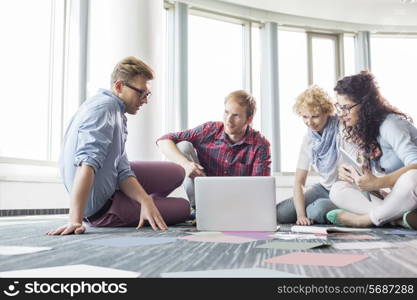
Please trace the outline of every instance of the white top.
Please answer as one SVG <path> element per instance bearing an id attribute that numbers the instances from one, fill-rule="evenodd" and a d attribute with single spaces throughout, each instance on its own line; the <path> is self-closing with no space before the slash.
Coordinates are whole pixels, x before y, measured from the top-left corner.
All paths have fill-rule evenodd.
<path id="1" fill-rule="evenodd" d="M 300 169 L 309 171 L 311 167 L 317 172 L 320 177 L 320 184 L 329 191 L 331 187 L 337 180 L 338 178 L 338 172 L 337 167 L 342 163 L 342 159 L 339 155 L 336 163 L 329 173 L 322 173 L 318 172 L 317 167 L 312 164 L 312 156 L 313 140 L 308 132 L 304 137 L 301 145 L 298 159 L 297 168 Z M 342 148 L 350 154 L 355 155 L 356 151 L 356 147 L 353 145 L 348 143 L 341 138 L 343 129 L 342 125 L 339 125 L 339 134 L 337 138 L 337 142 L 340 148 Z"/>

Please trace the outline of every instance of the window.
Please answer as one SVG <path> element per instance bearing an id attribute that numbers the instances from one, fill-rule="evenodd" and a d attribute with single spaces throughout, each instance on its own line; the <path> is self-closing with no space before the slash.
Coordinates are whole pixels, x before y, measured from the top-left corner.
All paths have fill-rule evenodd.
<path id="1" fill-rule="evenodd" d="M 278 30 L 278 45 L 279 87 L 281 135 L 281 171 L 294 172 L 296 167 L 299 149 L 302 139 L 306 132 L 306 128 L 302 121 L 293 111 L 293 105 L 297 96 L 308 86 L 307 38 L 306 33 L 294 31 Z"/>
<path id="2" fill-rule="evenodd" d="M 331 95 L 334 87 L 338 72 L 337 55 L 337 36 L 325 34 L 314 34 L 310 33 L 308 36 L 309 38 L 310 52 L 310 82 L 318 85 L 322 87 Z"/>
<path id="3" fill-rule="evenodd" d="M 371 36 L 371 63 L 372 71 L 375 76 L 379 86 L 380 86 L 382 95 L 393 105 L 403 112 L 405 112 L 411 116 L 415 123 L 417 120 L 417 108 L 415 104 L 416 100 L 415 93 L 415 82 L 417 66 L 416 54 L 417 52 L 417 36 L 404 36 L 400 37 L 390 36 Z"/>
<path id="4" fill-rule="evenodd" d="M 75 59 L 78 55 L 64 42 L 69 36 L 70 26 L 65 26 L 66 19 L 65 10 L 72 11 L 71 3 L 63 0 L 46 0 L 40 1 L 24 0 L 0 1 L 0 35 L 6 43 L 2 43 L 2 54 L 0 58 L 2 69 L 0 80 L 4 86 L 0 100 L 1 109 L 0 114 L 0 156 L 38 160 L 57 160 L 62 136 L 63 123 L 68 121 L 66 112 L 72 113 L 78 103 L 78 97 L 71 100 L 76 103 L 75 107 L 69 103 L 64 103 L 65 93 L 67 84 L 75 83 L 77 78 L 72 76 L 78 67 L 68 63 L 70 58 Z M 77 83 L 70 90 L 78 96 Z M 70 64 L 72 68 L 64 69 Z M 72 39 L 72 47 L 76 46 Z"/>
<path id="5" fill-rule="evenodd" d="M 251 59 L 252 65 L 252 93 L 256 100 L 257 110 L 254 118 L 252 124 L 253 128 L 259 131 L 261 130 L 261 87 L 260 89 L 261 82 L 260 77 L 261 79 L 261 74 L 260 69 L 261 59 L 260 32 L 260 28 L 252 23 L 251 31 L 252 61 Z"/>
<path id="6" fill-rule="evenodd" d="M 205 17 L 189 15 L 189 104 L 188 127 L 191 128 L 208 121 L 221 121 L 223 116 L 225 96 L 234 90 L 243 89 L 243 28 L 241 24 L 237 24 L 211 19 Z"/>
<path id="7" fill-rule="evenodd" d="M 355 45 L 354 36 L 345 34 L 344 37 L 344 43 L 343 41 L 344 47 L 344 52 L 343 50 L 344 56 L 344 76 L 347 76 L 355 74 Z"/>

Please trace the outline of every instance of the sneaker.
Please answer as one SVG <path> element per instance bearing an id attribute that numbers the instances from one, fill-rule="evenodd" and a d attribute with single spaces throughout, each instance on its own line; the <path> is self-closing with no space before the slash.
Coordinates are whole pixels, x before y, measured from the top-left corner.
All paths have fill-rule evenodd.
<path id="1" fill-rule="evenodd" d="M 417 210 L 412 210 L 414 211 L 408 211 L 403 214 L 403 223 L 406 228 L 410 229 L 417 230 Z"/>

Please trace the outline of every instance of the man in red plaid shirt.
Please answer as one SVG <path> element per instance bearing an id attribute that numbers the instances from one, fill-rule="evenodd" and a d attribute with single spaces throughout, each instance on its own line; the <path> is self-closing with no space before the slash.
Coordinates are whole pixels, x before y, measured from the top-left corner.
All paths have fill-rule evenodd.
<path id="1" fill-rule="evenodd" d="M 271 170 L 270 144 L 266 138 L 250 126 L 256 110 L 256 102 L 252 95 L 242 89 L 231 93 L 225 98 L 225 106 L 223 122 L 207 122 L 195 128 L 179 132 L 166 134 L 157 140 L 158 147 L 167 158 L 180 165 L 186 170 L 186 176 L 184 186 L 191 205 L 194 207 L 194 178 L 198 176 L 270 176 Z"/>

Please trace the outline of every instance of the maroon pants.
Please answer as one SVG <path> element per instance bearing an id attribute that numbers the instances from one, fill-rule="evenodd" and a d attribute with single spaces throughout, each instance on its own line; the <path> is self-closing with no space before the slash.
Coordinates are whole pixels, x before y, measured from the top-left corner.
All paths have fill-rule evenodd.
<path id="1" fill-rule="evenodd" d="M 130 163 L 132 171 L 134 172 L 139 182 L 147 193 L 151 195 L 157 208 L 167 225 L 183 222 L 188 219 L 190 212 L 190 206 L 188 200 L 181 198 L 167 197 L 170 193 L 182 184 L 185 176 L 185 170 L 180 166 L 171 162 L 162 162 L 158 161 L 144 162 L 135 161 Z M 102 227 L 136 227 L 139 222 L 141 206 L 137 201 L 130 198 L 121 191 L 116 191 L 111 200 L 112 202 L 110 207 L 104 215 L 89 223 L 93 226 Z"/>

